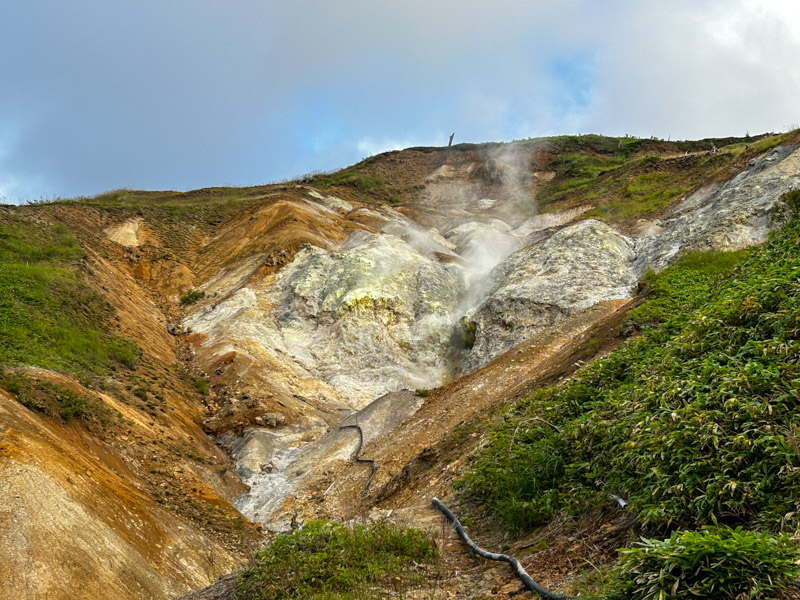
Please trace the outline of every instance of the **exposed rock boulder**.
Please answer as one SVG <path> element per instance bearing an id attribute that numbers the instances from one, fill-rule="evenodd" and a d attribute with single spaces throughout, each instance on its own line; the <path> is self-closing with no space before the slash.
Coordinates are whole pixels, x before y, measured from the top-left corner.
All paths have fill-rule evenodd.
<path id="1" fill-rule="evenodd" d="M 629 297 L 637 278 L 632 268 L 635 258 L 633 242 L 610 226 L 595 220 L 586 220 L 562 229 L 541 243 L 527 247 L 511 255 L 489 275 L 490 284 L 482 301 L 462 318 L 460 325 L 463 338 L 471 347 L 464 361 L 464 371 L 471 371 L 481 366 L 508 349 L 562 318 L 602 301 Z"/>
<path id="2" fill-rule="evenodd" d="M 454 309 L 467 287 L 463 268 L 456 264 L 442 264 L 425 256 L 397 237 L 385 234 L 375 235 L 358 232 L 352 244 L 344 244 L 342 252 L 329 251 L 313 246 L 305 246 L 277 276 L 240 290 L 214 307 L 207 307 L 186 319 L 185 324 L 195 332 L 207 336 L 207 343 L 239 336 L 238 344 L 249 348 L 251 353 L 267 354 L 293 364 L 325 382 L 351 405 L 358 407 L 384 393 L 404 387 L 428 387 L 439 384 L 446 373 L 442 358 L 449 345 Z"/>
<path id="3" fill-rule="evenodd" d="M 677 205 L 670 216 L 661 225 L 661 231 L 651 229 L 638 237 L 635 270 L 638 275 L 649 269 L 660 270 L 683 251 L 738 250 L 763 241 L 771 227 L 771 212 L 783 193 L 800 185 L 800 149 L 796 146 L 783 146 L 777 148 L 764 157 L 751 162 L 747 169 L 723 185 L 702 188 Z"/>
<path id="4" fill-rule="evenodd" d="M 301 251 L 294 262 L 281 273 L 275 285 L 279 300 L 276 307 L 277 323 L 290 351 L 309 370 L 318 374 L 334 388 L 349 396 L 367 401 L 383 393 L 403 387 L 422 387 L 438 383 L 443 376 L 441 358 L 447 348 L 453 309 L 465 288 L 463 270 L 455 264 L 442 265 L 424 256 L 394 235 L 376 235 L 363 244 L 340 254 L 309 247 Z"/>
<path id="5" fill-rule="evenodd" d="M 153 234 L 141 218 L 132 218 L 122 223 L 110 227 L 105 230 L 107 238 L 116 243 L 122 246 L 135 248 L 143 245 L 146 243 L 157 243 Z"/>

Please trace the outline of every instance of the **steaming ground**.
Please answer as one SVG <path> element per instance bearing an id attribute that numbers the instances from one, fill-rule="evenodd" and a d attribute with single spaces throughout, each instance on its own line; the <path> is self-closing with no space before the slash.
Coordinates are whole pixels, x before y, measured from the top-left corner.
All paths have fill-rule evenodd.
<path id="1" fill-rule="evenodd" d="M 714 216 L 750 224 L 737 234 L 743 246 L 766 235 L 765 219 L 755 216 L 792 184 L 797 151 L 781 148 L 737 177 L 735 205 L 709 212 L 710 205 L 726 195 L 725 186 L 713 193 L 702 191 L 682 204 L 674 218 L 644 227 L 636 239 L 601 221 L 578 219 L 585 207 L 543 215 L 531 214 L 532 178 L 524 174 L 508 156 L 497 155 L 483 163 L 437 169 L 429 178 L 427 193 L 436 201 L 425 226 L 388 207 L 356 207 L 340 199 L 307 191 L 301 206 L 322 218 L 344 218 L 359 224 L 342 242 L 300 246 L 293 259 L 274 275 L 249 282 L 246 286 L 224 291 L 222 300 L 205 306 L 187 318 L 184 325 L 205 338 L 204 347 L 217 348 L 216 353 L 264 356 L 285 366 L 269 374 L 290 389 L 300 381 L 320 381 L 314 395 L 293 393 L 311 405 L 361 410 L 396 390 L 432 389 L 483 366 L 520 343 L 552 329 L 557 323 L 599 303 L 629 299 L 646 265 L 662 266 L 679 251 L 673 240 L 714 247 L 736 247 L 736 240 L 718 237 Z M 302 456 L 287 448 L 303 443 L 272 438 L 273 444 L 263 444 L 264 436 L 249 434 L 242 442 L 239 463 L 253 489 L 238 505 L 247 517 L 270 524 L 279 515 L 285 528 L 285 502 L 296 492 L 294 480 L 308 469 L 296 467 Z M 322 421 L 338 426 L 340 416 L 301 414 L 297 422 L 320 429 Z M 246 461 L 266 462 L 273 453 L 280 464 L 263 472 L 244 466 Z M 353 448 L 338 433 L 337 460 L 345 460 Z M 493 198 L 474 181 L 475 173 L 495 184 Z"/>

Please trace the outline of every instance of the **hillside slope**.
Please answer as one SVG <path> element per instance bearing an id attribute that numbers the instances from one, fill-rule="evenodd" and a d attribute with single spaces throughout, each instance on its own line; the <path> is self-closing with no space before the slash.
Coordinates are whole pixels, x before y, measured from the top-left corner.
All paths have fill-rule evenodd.
<path id="1" fill-rule="evenodd" d="M 378 155 L 342 171 L 269 186 L 207 189 L 184 193 L 117 191 L 94 198 L 23 207 L 0 207 L 1 280 L 7 293 L 0 304 L 2 432 L 2 558 L 12 566 L 1 588 L 50 597 L 99 598 L 111 589 L 117 598 L 164 598 L 195 588 L 242 564 L 261 537 L 258 529 L 285 531 L 293 519 L 353 519 L 375 508 L 423 518 L 431 493 L 447 496 L 491 415 L 537 387 L 568 377 L 583 362 L 621 342 L 625 312 L 638 302 L 636 284 L 649 268 L 660 269 L 688 250 L 733 250 L 762 242 L 773 225 L 769 215 L 783 193 L 800 185 L 800 154 L 795 134 L 681 143 L 582 136 L 448 148 L 421 148 Z M 379 466 L 365 494 L 366 473 L 350 461 L 358 440 L 350 424 L 359 424 L 364 435 L 363 453 Z"/>

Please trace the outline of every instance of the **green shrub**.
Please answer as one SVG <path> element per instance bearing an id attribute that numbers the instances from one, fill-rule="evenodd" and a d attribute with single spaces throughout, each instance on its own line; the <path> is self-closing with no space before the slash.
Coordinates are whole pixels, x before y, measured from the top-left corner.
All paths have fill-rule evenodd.
<path id="1" fill-rule="evenodd" d="M 205 296 L 205 292 L 200 291 L 196 290 L 191 290 L 180 299 L 181 304 L 186 305 L 192 304 L 203 298 Z"/>
<path id="2" fill-rule="evenodd" d="M 298 531 L 279 535 L 263 550 L 259 552 L 237 580 L 236 600 L 268 600 L 289 598 L 318 599 L 352 598 L 367 599 L 387 598 L 387 589 L 401 594 L 411 586 L 421 580 L 424 574 L 419 565 L 433 561 L 437 553 L 430 540 L 420 531 L 412 529 L 401 529 L 383 522 L 373 523 L 367 526 L 356 525 L 352 529 L 337 523 L 314 520 Z"/>
<path id="3" fill-rule="evenodd" d="M 208 395 L 209 391 L 208 380 L 203 378 L 199 378 L 194 380 L 194 385 L 197 391 L 202 395 Z"/>
<path id="4" fill-rule="evenodd" d="M 781 197 L 781 203 L 775 208 L 774 215 L 774 220 L 781 223 L 795 219 L 800 218 L 800 189 L 794 189 L 784 193 Z"/>
<path id="5" fill-rule="evenodd" d="M 790 585 L 800 574 L 797 563 L 800 559 L 800 551 L 785 538 L 739 529 L 722 528 L 677 532 L 665 541 L 645 539 L 635 548 L 621 550 L 623 557 L 621 562 L 619 588 L 609 597 L 621 600 L 659 600 L 670 598 L 762 599 L 775 597 L 774 592 Z"/>

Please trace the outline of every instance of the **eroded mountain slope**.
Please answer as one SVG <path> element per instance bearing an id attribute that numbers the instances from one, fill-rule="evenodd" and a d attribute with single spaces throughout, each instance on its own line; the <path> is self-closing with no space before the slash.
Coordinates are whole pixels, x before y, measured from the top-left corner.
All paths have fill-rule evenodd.
<path id="1" fill-rule="evenodd" d="M 4 518 L 1 535 L 14 542 L 15 580 L 44 591 L 51 570 L 55 587 L 77 597 L 102 597 L 85 580 L 94 572 L 102 583 L 120 568 L 131 575 L 112 584 L 119 597 L 162 597 L 196 586 L 243 561 L 256 530 L 231 507 L 270 529 L 287 529 L 292 516 L 352 518 L 377 505 L 394 511 L 425 503 L 430 493 L 448 494 L 464 454 L 477 443 L 481 420 L 531 387 L 569 374 L 576 364 L 617 341 L 617 328 L 646 268 L 663 266 L 685 249 L 742 247 L 762 240 L 770 226 L 769 213 L 783 192 L 799 184 L 798 152 L 788 136 L 716 144 L 720 152 L 707 152 L 702 143 L 673 144 L 586 136 L 503 145 L 412 150 L 375 157 L 342 172 L 288 184 L 236 190 L 214 189 L 185 193 L 118 192 L 86 201 L 13 209 L 31 224 L 64 223 L 78 238 L 85 253 L 83 279 L 108 300 L 116 316 L 106 326 L 140 345 L 138 363 L 82 385 L 68 373 L 35 372 L 20 364 L 2 366 L 33 381 L 55 379 L 123 414 L 108 431 L 35 413 L 4 396 L 4 445 L 3 468 L 29 475 L 9 480 L 2 492 L 12 501 L 27 498 Z M 357 440 L 354 428 L 337 428 L 358 423 L 365 435 L 364 455 L 379 461 L 369 492 L 362 498 L 367 472 L 350 462 Z M 23 526 L 33 541 L 54 526 L 61 541 L 49 547 L 20 545 Z M 36 486 L 53 490 L 41 515 L 32 510 Z M 118 513 L 140 515 L 141 528 L 108 517 Z M 74 549 L 90 565 L 60 563 Z M 60 529 L 45 514 L 75 515 Z M 226 452 L 236 456 L 236 470 L 253 488 L 246 493 Z M 70 453 L 63 439 L 77 447 L 71 460 L 42 458 Z M 19 574 L 35 562 L 40 565 L 28 579 Z M 104 474 L 100 482 L 88 479 L 87 471 Z M 175 552 L 153 553 L 154 542 Z"/>

